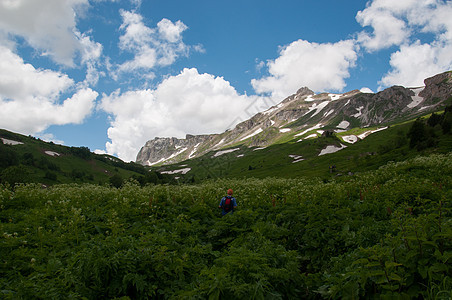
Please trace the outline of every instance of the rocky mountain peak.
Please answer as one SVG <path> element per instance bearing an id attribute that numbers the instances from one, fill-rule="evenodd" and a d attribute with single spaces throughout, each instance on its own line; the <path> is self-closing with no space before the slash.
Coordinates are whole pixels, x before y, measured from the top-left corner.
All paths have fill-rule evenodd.
<path id="1" fill-rule="evenodd" d="M 314 92 L 307 87 L 303 87 L 299 89 L 298 89 L 296 93 L 296 95 L 301 96 L 305 96 L 314 95 Z"/>

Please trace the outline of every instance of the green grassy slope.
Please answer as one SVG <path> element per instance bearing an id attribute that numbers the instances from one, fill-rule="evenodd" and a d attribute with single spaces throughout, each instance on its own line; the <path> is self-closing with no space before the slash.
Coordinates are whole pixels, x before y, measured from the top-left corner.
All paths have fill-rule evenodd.
<path id="1" fill-rule="evenodd" d="M 342 140 L 343 135 L 359 135 L 366 131 L 373 130 L 378 128 L 355 128 L 343 133 L 337 133 L 329 137 L 321 137 L 300 141 L 296 138 L 284 143 L 278 144 L 262 149 L 236 145 L 233 149 L 240 149 L 214 158 L 215 151 L 202 157 L 161 168 L 158 170 L 175 170 L 183 168 L 192 168 L 186 175 L 176 175 L 180 181 L 194 182 L 210 178 L 242 178 L 251 177 L 262 178 L 274 176 L 286 178 L 307 177 L 318 177 L 324 179 L 376 169 L 390 161 L 402 161 L 412 157 L 434 153 L 448 153 L 452 148 L 452 135 L 443 133 L 440 127 L 430 129 L 434 136 L 435 144 L 420 151 L 415 148 L 410 148 L 409 141 L 407 134 L 415 120 L 392 125 L 386 129 L 373 133 L 353 144 L 347 143 Z M 320 152 L 328 146 L 340 147 L 344 145 L 348 147 L 334 153 L 319 156 Z M 429 116 L 424 116 L 425 123 Z"/>
<path id="2" fill-rule="evenodd" d="M 98 155 L 90 152 L 88 148 L 84 147 L 68 147 L 52 143 L 48 143 L 35 138 L 14 133 L 4 130 L 0 130 L 0 138 L 8 140 L 23 143 L 19 144 L 11 145 L 0 143 L 0 179 L 4 182 L 33 182 L 47 184 L 81 182 L 86 182 L 103 184 L 109 182 L 112 176 L 120 177 L 124 179 L 133 176 L 142 176 L 146 171 L 142 166 L 132 163 L 125 163 L 117 158 L 106 155 Z"/>

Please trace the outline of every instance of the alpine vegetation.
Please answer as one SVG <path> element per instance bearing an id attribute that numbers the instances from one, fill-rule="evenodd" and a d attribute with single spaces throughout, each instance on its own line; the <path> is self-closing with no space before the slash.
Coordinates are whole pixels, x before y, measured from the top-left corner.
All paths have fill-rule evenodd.
<path id="1" fill-rule="evenodd" d="M 9 186 L 0 184 L 0 296 L 5 299 L 59 298 L 92 299 L 180 299 L 279 299 L 406 298 L 447 299 L 452 296 L 452 201 L 452 153 L 421 156 L 397 163 L 389 163 L 375 171 L 365 172 L 345 180 L 325 182 L 317 179 L 218 179 L 194 185 L 142 185 L 130 180 L 120 188 L 88 184 L 62 184 L 44 188 L 37 184 Z M 236 207 L 233 214 L 222 215 L 218 204 L 229 187 L 233 188 Z"/>

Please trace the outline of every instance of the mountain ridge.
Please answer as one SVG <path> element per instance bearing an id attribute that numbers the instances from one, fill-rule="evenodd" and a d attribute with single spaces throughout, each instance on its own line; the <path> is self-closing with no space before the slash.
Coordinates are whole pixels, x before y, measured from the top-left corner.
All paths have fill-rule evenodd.
<path id="1" fill-rule="evenodd" d="M 234 128 L 218 134 L 193 135 L 187 134 L 185 139 L 171 138 L 166 137 L 162 138 L 157 137 L 146 142 L 137 155 L 136 162 L 145 165 L 163 165 L 175 163 L 204 155 L 209 152 L 239 145 L 245 145 L 249 147 L 266 147 L 273 144 L 295 138 L 305 138 L 326 131 L 334 131 L 338 132 L 357 127 L 384 126 L 402 120 L 411 118 L 436 111 L 445 106 L 447 101 L 451 101 L 452 87 L 452 72 L 448 71 L 425 79 L 425 86 L 408 88 L 401 86 L 393 86 L 374 94 L 353 90 L 342 94 L 324 93 L 316 94 L 307 87 L 302 87 L 294 94 L 287 97 L 277 104 L 262 112 L 256 114 L 249 119 L 237 124 Z"/>

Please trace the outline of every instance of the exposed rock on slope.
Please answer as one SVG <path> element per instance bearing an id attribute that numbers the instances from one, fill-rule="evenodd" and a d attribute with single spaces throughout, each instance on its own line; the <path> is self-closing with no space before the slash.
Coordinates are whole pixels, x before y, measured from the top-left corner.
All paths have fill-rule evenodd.
<path id="1" fill-rule="evenodd" d="M 452 72 L 447 72 L 425 79 L 425 87 L 407 88 L 400 86 L 394 86 L 375 94 L 365 93 L 356 90 L 343 94 L 336 94 L 324 93 L 315 95 L 310 89 L 303 87 L 277 105 L 255 115 L 249 119 L 239 124 L 233 129 L 220 134 L 204 135 L 187 135 L 185 139 L 169 138 L 156 138 L 147 142 L 138 153 L 136 162 L 147 165 L 176 163 L 191 158 L 200 156 L 209 152 L 241 144 L 248 146 L 265 147 L 283 139 L 287 139 L 303 137 L 318 129 L 343 130 L 358 127 L 378 126 L 407 119 L 438 110 L 452 100 Z"/>

